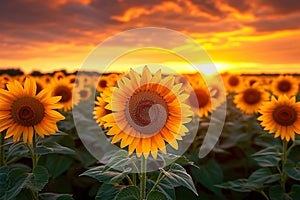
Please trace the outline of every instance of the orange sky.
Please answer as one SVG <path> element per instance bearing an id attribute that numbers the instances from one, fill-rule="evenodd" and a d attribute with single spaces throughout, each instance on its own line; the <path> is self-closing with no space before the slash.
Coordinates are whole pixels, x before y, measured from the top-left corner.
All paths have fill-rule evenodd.
<path id="1" fill-rule="evenodd" d="M 21 67 L 26 73 L 36 69 L 47 72 L 64 68 L 71 72 L 79 69 L 86 58 L 96 45 L 115 34 L 130 29 L 140 27 L 163 27 L 178 31 L 187 35 L 196 41 L 206 50 L 219 70 L 233 69 L 240 72 L 280 72 L 285 73 L 300 72 L 300 0 L 255 0 L 251 1 L 229 0 L 189 0 L 167 1 L 152 0 L 145 1 L 123 0 L 102 1 L 90 0 L 46 0 L 42 1 L 32 0 L 15 0 L 13 1 L 1 1 L 0 12 L 0 68 L 15 67 Z"/>

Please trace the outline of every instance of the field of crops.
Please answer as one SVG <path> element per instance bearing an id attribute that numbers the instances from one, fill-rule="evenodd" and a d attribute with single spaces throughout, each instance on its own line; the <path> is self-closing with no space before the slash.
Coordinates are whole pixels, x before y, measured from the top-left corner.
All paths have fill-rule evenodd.
<path id="1" fill-rule="evenodd" d="M 132 70 L 126 74 L 111 73 L 102 75 L 88 72 L 73 74 L 58 72 L 44 74 L 18 75 L 7 72 L 0 74 L 0 199 L 56 199 L 60 200 L 77 199 L 149 199 L 272 199 L 300 199 L 300 113 L 300 95 L 299 91 L 300 79 L 297 75 L 247 75 L 223 73 L 219 82 L 207 82 L 196 74 L 186 74 L 179 76 L 162 74 L 158 71 L 150 71 L 146 66 L 141 73 Z"/>

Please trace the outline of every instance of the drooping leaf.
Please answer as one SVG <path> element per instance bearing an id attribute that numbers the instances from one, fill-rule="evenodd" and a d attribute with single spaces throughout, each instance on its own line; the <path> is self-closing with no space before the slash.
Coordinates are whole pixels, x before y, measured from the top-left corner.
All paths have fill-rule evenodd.
<path id="1" fill-rule="evenodd" d="M 115 200 L 138 200 L 140 199 L 139 188 L 135 186 L 128 186 L 126 187 L 119 192 L 115 198 Z"/>
<path id="2" fill-rule="evenodd" d="M 182 186 L 186 187 L 192 191 L 196 194 L 197 194 L 197 191 L 194 185 L 192 178 L 186 171 L 183 167 L 176 163 L 172 163 L 168 171 L 166 171 L 163 169 L 160 170 L 165 174 L 167 180 L 175 187 L 178 186 Z"/>
<path id="3" fill-rule="evenodd" d="M 223 179 L 223 173 L 221 168 L 215 160 L 209 160 L 206 164 L 199 167 L 200 168 L 193 167 L 191 170 L 192 175 L 195 181 L 202 184 L 205 188 L 206 187 L 213 192 L 217 194 L 221 195 L 221 192 L 219 188 L 215 187 L 216 184 L 222 183 Z"/>
<path id="4" fill-rule="evenodd" d="M 43 200 L 74 200 L 71 194 L 64 194 L 48 193 L 41 193 L 43 194 L 39 194 L 39 197 Z"/>
<path id="5" fill-rule="evenodd" d="M 259 185 L 268 184 L 278 181 L 281 177 L 280 174 L 272 174 L 271 170 L 268 168 L 260 168 L 252 173 L 248 178 L 249 182 L 254 183 Z"/>
<path id="6" fill-rule="evenodd" d="M 86 171 L 79 176 L 81 176 L 85 175 L 93 178 L 98 180 L 98 181 L 110 184 L 122 181 L 131 171 L 131 170 L 132 169 L 128 168 L 123 171 L 117 171 L 113 169 L 107 170 L 106 171 L 105 166 L 97 166 L 99 167 L 95 167 Z"/>
<path id="7" fill-rule="evenodd" d="M 279 156 L 275 155 L 269 155 L 265 156 L 257 156 L 253 158 L 257 163 L 259 166 L 264 167 L 276 167 L 281 159 Z"/>
<path id="8" fill-rule="evenodd" d="M 157 190 L 163 193 L 167 198 L 167 199 L 171 200 L 175 199 L 175 189 L 169 181 L 165 179 L 164 179 L 156 186 L 156 190 Z M 152 188 L 155 183 L 153 180 L 148 179 L 147 182 L 147 188 L 152 189 Z"/>
<path id="9" fill-rule="evenodd" d="M 50 142 L 45 142 L 38 146 L 37 147 L 34 152 L 34 153 L 38 155 L 55 154 L 63 154 L 74 155 L 75 153 L 75 151 L 67 147 L 65 147 L 55 142 L 52 142 L 48 141 Z"/>
<path id="10" fill-rule="evenodd" d="M 284 193 L 283 189 L 280 185 L 276 185 L 269 188 L 269 195 L 271 200 L 292 200 L 289 196 L 288 194 Z"/>
<path id="11" fill-rule="evenodd" d="M 49 172 L 50 176 L 52 176 L 52 178 L 55 178 L 59 176 L 69 168 L 72 163 L 73 159 L 69 157 L 61 155 L 54 154 L 52 155 L 47 155 L 46 159 L 46 163 L 45 164 Z"/>
<path id="12" fill-rule="evenodd" d="M 226 182 L 221 184 L 215 185 L 220 188 L 233 190 L 239 192 L 249 192 L 257 190 L 260 186 L 257 184 L 249 182 L 248 179 L 236 179 L 238 180 L 230 181 Z"/>
<path id="13" fill-rule="evenodd" d="M 37 166 L 33 169 L 32 173 L 29 178 L 29 185 L 27 187 L 31 189 L 33 191 L 37 192 L 41 191 L 48 182 L 48 178 L 49 178 L 48 172 L 46 168 L 42 166 Z"/>
<path id="14" fill-rule="evenodd" d="M 295 180 L 296 180 L 300 181 L 300 162 L 296 163 L 298 164 L 288 163 L 287 162 L 284 166 L 284 170 L 289 177 Z"/>
<path id="15" fill-rule="evenodd" d="M 119 192 L 120 192 L 121 188 L 121 186 L 117 185 L 109 184 L 105 184 L 105 183 L 101 185 L 96 195 L 95 199 L 98 200 L 114 200 L 114 199 Z"/>
<path id="16" fill-rule="evenodd" d="M 162 192 L 156 191 L 152 191 L 149 193 L 148 194 L 146 198 L 146 200 L 167 200 L 167 198 Z"/>

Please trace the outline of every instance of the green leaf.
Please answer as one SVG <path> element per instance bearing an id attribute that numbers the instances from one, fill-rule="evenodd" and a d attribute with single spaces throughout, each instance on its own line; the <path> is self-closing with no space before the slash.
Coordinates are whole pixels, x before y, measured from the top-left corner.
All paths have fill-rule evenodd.
<path id="1" fill-rule="evenodd" d="M 125 178 L 131 171 L 131 170 L 132 169 L 128 168 L 123 171 L 122 172 L 111 169 L 109 170 L 105 170 L 105 166 L 99 166 L 94 168 L 93 168 L 86 171 L 79 176 L 81 176 L 85 175 L 93 178 L 98 180 L 98 181 L 110 184 L 114 183 L 119 182 Z"/>
<path id="2" fill-rule="evenodd" d="M 139 188 L 135 186 L 128 186 L 126 187 L 119 192 L 115 198 L 115 200 L 139 200 L 140 195 L 139 192 Z"/>
<path id="3" fill-rule="evenodd" d="M 12 169 L 8 174 L 5 188 L 6 188 L 4 193 L 2 197 L 3 199 L 8 200 L 15 198 L 21 191 L 26 185 L 28 181 L 27 180 L 28 176 L 29 176 L 27 172 L 26 174 L 26 171 L 16 168 L 17 169 Z"/>
<path id="4" fill-rule="evenodd" d="M 105 166 L 105 170 L 111 169 L 115 169 L 121 171 L 127 168 L 131 167 L 132 164 L 136 161 L 136 157 L 134 156 L 130 157 L 128 156 L 128 152 L 124 150 L 120 150 L 113 154 L 110 154 L 110 158 L 107 159 L 109 159 Z"/>
<path id="5" fill-rule="evenodd" d="M 71 165 L 73 161 L 73 159 L 72 158 L 61 155 L 58 155 L 54 154 L 52 155 L 47 155 L 46 159 L 46 163 L 45 164 L 47 168 L 49 173 L 53 178 L 57 178 L 59 176 L 68 169 Z"/>
<path id="6" fill-rule="evenodd" d="M 300 191 L 299 193 L 300 189 L 300 185 L 292 185 L 292 187 L 289 195 L 290 195 L 291 198 L 295 200 L 299 200 L 300 198 Z"/>
<path id="7" fill-rule="evenodd" d="M 280 180 L 281 177 L 280 174 L 272 174 L 271 170 L 268 168 L 261 168 L 252 173 L 248 178 L 249 182 L 258 184 L 262 186 L 264 184 L 269 184 L 277 181 Z"/>
<path id="8" fill-rule="evenodd" d="M 280 185 L 276 185 L 271 187 L 270 187 L 269 191 L 269 195 L 271 200 L 292 200 L 292 198 L 288 196 L 290 195 L 286 194 L 285 194 L 281 186 Z"/>
<path id="9" fill-rule="evenodd" d="M 35 149 L 34 153 L 38 155 L 55 154 L 53 153 L 61 154 L 65 154 L 74 155 L 75 153 L 75 151 L 67 147 L 62 146 L 59 144 L 58 143 L 49 141 L 50 142 L 45 142 L 40 145 Z"/>
<path id="10" fill-rule="evenodd" d="M 98 200 L 114 200 L 114 199 L 119 192 L 120 192 L 121 188 L 121 186 L 116 186 L 112 184 L 105 184 L 105 183 L 101 185 L 96 195 L 95 199 Z"/>
<path id="11" fill-rule="evenodd" d="M 158 190 L 164 194 L 167 198 L 168 199 L 176 199 L 175 193 L 175 189 L 169 181 L 165 179 L 164 179 L 156 186 L 156 190 Z M 147 188 L 151 188 L 149 190 L 152 188 L 155 183 L 153 180 L 148 179 L 147 182 Z"/>
<path id="12" fill-rule="evenodd" d="M 48 178 L 49 178 L 48 172 L 46 168 L 42 166 L 36 166 L 33 170 L 30 179 L 30 183 L 29 188 L 34 191 L 37 192 L 41 191 L 48 182 Z"/>
<path id="13" fill-rule="evenodd" d="M 6 157 L 7 158 L 9 159 L 10 158 L 21 156 L 27 155 L 29 151 L 27 147 L 25 146 L 23 142 L 16 142 L 12 144 L 11 144 L 8 150 L 8 153 Z"/>
<path id="14" fill-rule="evenodd" d="M 254 157 L 259 156 L 267 156 L 274 155 L 279 156 L 283 153 L 281 153 L 279 147 L 268 147 L 266 148 L 261 150 L 251 155 Z"/>
<path id="15" fill-rule="evenodd" d="M 215 187 L 216 184 L 222 183 L 223 179 L 223 173 L 221 168 L 215 160 L 209 160 L 205 165 L 198 167 L 200 168 L 195 167 L 191 168 L 191 172 L 194 179 L 197 183 L 201 183 L 202 185 L 210 190 L 215 193 L 221 195 L 221 192 L 219 188 Z"/>
<path id="16" fill-rule="evenodd" d="M 267 156 L 260 156 L 254 157 L 254 159 L 257 163 L 259 166 L 264 167 L 276 167 L 281 159 L 279 156 L 275 155 L 269 155 Z"/>
<path id="17" fill-rule="evenodd" d="M 64 194 L 48 193 L 41 193 L 43 194 L 39 194 L 39 197 L 43 200 L 74 200 L 71 194 Z"/>
<path id="18" fill-rule="evenodd" d="M 176 163 L 172 163 L 174 164 L 171 164 L 170 169 L 167 171 L 161 168 L 161 171 L 165 174 L 167 178 L 166 179 L 175 187 L 179 185 L 179 186 L 183 186 L 186 187 L 192 191 L 196 194 L 197 194 L 197 191 L 194 185 L 192 178 L 186 171 L 182 166 Z"/>
<path id="19" fill-rule="evenodd" d="M 220 184 L 216 185 L 216 186 L 224 189 L 228 189 L 233 190 L 239 192 L 249 192 L 257 190 L 260 186 L 257 184 L 249 182 L 248 179 L 236 179 L 238 180 L 230 181 Z"/>
<path id="20" fill-rule="evenodd" d="M 300 181 L 300 163 L 299 161 L 296 165 L 292 163 L 286 163 L 284 166 L 284 170 L 289 177 L 295 180 L 296 180 Z"/>
<path id="21" fill-rule="evenodd" d="M 152 191 L 149 193 L 148 194 L 146 198 L 146 200 L 167 200 L 167 198 L 162 192 L 156 191 Z"/>

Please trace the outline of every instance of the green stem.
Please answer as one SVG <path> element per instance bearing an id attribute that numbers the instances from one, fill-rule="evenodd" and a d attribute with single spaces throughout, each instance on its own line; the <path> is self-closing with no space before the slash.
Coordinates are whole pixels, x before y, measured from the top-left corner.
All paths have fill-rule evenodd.
<path id="1" fill-rule="evenodd" d="M 282 159 L 281 157 L 282 161 L 281 176 L 281 185 L 284 191 L 285 191 L 285 187 L 287 176 L 284 170 L 284 165 L 286 164 L 288 152 L 287 149 L 288 144 L 286 140 L 281 141 L 283 142 L 283 148 Z"/>
<path id="2" fill-rule="evenodd" d="M 151 189 L 150 192 L 154 191 L 159 183 L 165 178 L 165 173 L 164 175 L 161 171 L 160 174 L 159 174 L 155 183 Z"/>
<path id="3" fill-rule="evenodd" d="M 146 199 L 146 177 L 147 179 L 146 175 L 147 163 L 146 159 L 143 154 L 141 157 L 141 169 L 140 184 L 140 199 L 142 200 Z"/>
<path id="4" fill-rule="evenodd" d="M 265 190 L 260 190 L 260 193 L 264 196 L 266 200 L 269 200 L 269 198 L 265 192 L 263 191 Z"/>
<path id="5" fill-rule="evenodd" d="M 136 173 L 133 173 L 132 176 L 133 185 L 136 185 L 137 181 L 137 178 Z"/>
<path id="6" fill-rule="evenodd" d="M 0 135 L 0 167 L 4 165 L 5 164 L 5 160 L 4 156 L 5 158 L 4 151 L 4 143 L 5 139 L 4 138 L 5 136 L 3 132 L 1 132 Z"/>

